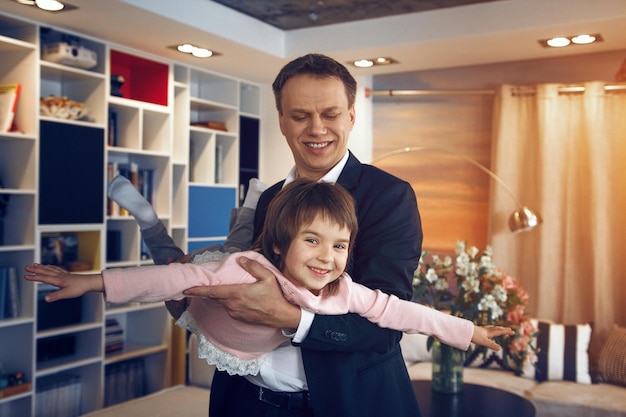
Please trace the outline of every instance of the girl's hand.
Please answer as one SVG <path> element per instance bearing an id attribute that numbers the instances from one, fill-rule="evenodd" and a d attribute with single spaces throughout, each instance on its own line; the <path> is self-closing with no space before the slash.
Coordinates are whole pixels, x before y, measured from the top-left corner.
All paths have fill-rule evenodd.
<path id="1" fill-rule="evenodd" d="M 24 268 L 29 274 L 25 275 L 24 279 L 30 281 L 46 283 L 61 288 L 57 291 L 51 292 L 44 297 L 47 302 L 51 302 L 63 299 L 73 298 L 77 298 L 90 291 L 103 292 L 104 288 L 103 280 L 101 274 L 83 274 L 85 275 L 72 274 L 64 269 L 57 266 L 49 265 L 34 264 Z"/>
<path id="2" fill-rule="evenodd" d="M 492 339 L 499 336 L 506 335 L 511 336 L 515 334 L 511 328 L 500 326 L 478 326 L 474 325 L 474 333 L 471 342 L 477 345 L 484 346 L 493 350 L 498 351 L 502 348 L 494 341 Z"/>

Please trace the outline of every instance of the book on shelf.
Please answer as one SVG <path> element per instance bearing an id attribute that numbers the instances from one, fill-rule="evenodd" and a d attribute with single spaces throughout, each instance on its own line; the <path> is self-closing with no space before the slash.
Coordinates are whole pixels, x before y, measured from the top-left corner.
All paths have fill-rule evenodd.
<path id="1" fill-rule="evenodd" d="M 15 119 L 15 115 L 21 89 L 21 84 L 17 83 L 13 83 L 11 84 L 0 84 L 0 132 L 9 132 L 16 129 L 14 127 Z"/>
<path id="2" fill-rule="evenodd" d="M 137 358 L 111 364 L 106 367 L 105 376 L 105 407 L 127 401 L 145 395 L 145 373 L 144 362 L 142 358 Z"/>
<path id="3" fill-rule="evenodd" d="M 109 110 L 108 126 L 108 146 L 118 146 L 118 142 L 117 129 L 118 126 L 117 121 L 117 112 L 113 109 Z"/>
<path id="4" fill-rule="evenodd" d="M 137 162 L 129 162 L 127 163 L 119 163 L 117 169 L 119 174 L 127 178 L 133 185 L 136 189 L 138 187 L 139 179 L 139 170 Z M 124 216 L 128 216 L 131 214 L 124 208 L 119 205 L 119 215 Z"/>
<path id="5" fill-rule="evenodd" d="M 42 377 L 37 380 L 36 388 L 35 405 L 36 417 L 56 417 L 61 416 L 68 417 L 72 417 L 81 415 L 81 407 L 82 385 L 80 376 L 66 373 L 59 373 Z"/>
<path id="6" fill-rule="evenodd" d="M 197 122 L 192 122 L 191 125 L 193 126 L 207 128 L 215 130 L 226 131 L 228 131 L 227 126 L 225 122 L 215 121 L 199 121 Z"/>
<path id="7" fill-rule="evenodd" d="M 0 320 L 2 319 L 15 318 L 19 316 L 20 301 L 19 284 L 16 268 L 12 267 L 2 266 L 0 269 Z"/>

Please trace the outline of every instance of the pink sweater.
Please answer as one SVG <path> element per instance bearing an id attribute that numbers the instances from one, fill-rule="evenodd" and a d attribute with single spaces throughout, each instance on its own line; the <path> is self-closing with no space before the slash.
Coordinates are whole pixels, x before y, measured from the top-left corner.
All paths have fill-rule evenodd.
<path id="1" fill-rule="evenodd" d="M 167 265 L 105 270 L 103 274 L 106 300 L 113 303 L 122 303 L 131 301 L 152 302 L 183 298 L 182 290 L 198 286 L 246 283 L 252 283 L 256 280 L 236 263 L 237 256 L 244 256 L 256 260 L 273 271 L 286 298 L 290 302 L 316 314 L 338 315 L 350 312 L 357 313 L 382 327 L 413 333 L 432 335 L 442 342 L 463 350 L 468 349 L 473 333 L 473 325 L 471 321 L 452 316 L 417 303 L 401 300 L 397 296 L 385 294 L 379 290 L 372 290 L 355 282 L 345 273 L 339 278 L 340 284 L 338 293 L 330 297 L 316 296 L 306 289 L 295 285 L 282 275 L 267 259 L 257 252 L 249 251 L 229 256 L 221 262 L 212 262 L 200 264 L 174 263 Z M 232 319 L 220 304 L 209 299 L 194 297 L 188 309 L 191 318 L 191 329 L 188 322 L 183 326 L 202 335 L 209 343 L 229 356 L 233 355 L 246 361 L 255 359 L 290 340 L 278 329 L 254 325 Z"/>

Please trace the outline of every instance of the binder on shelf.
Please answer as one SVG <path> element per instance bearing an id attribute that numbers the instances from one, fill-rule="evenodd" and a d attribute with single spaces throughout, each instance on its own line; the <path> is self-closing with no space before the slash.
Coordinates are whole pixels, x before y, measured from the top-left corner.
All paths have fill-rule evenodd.
<path id="1" fill-rule="evenodd" d="M 117 117 L 117 112 L 113 109 L 109 110 L 108 129 L 108 146 L 118 146 Z"/>
<path id="2" fill-rule="evenodd" d="M 4 266 L 0 268 L 0 320 L 11 318 L 15 318 L 19 316 L 20 301 L 19 296 L 19 284 L 17 274 L 15 267 L 8 267 Z"/>
<path id="3" fill-rule="evenodd" d="M 13 130 L 16 130 L 14 124 L 15 115 L 21 89 L 21 85 L 18 83 L 13 83 L 11 84 L 0 84 L 0 132 L 9 132 Z"/>
<path id="4" fill-rule="evenodd" d="M 5 319 L 5 313 L 8 296 L 8 270 L 3 267 L 0 270 L 0 320 Z"/>

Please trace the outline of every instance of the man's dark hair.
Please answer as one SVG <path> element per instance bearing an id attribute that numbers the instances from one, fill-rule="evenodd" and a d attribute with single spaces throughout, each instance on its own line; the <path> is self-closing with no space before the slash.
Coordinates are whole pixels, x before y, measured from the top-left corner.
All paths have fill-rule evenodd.
<path id="1" fill-rule="evenodd" d="M 282 115 L 282 107 L 281 102 L 282 94 L 282 90 L 286 82 L 294 76 L 304 74 L 322 78 L 329 77 L 337 77 L 344 85 L 348 101 L 348 106 L 351 107 L 355 104 L 357 83 L 344 65 L 327 56 L 319 54 L 307 54 L 307 55 L 297 58 L 285 65 L 280 71 L 272 85 L 278 112 Z"/>

